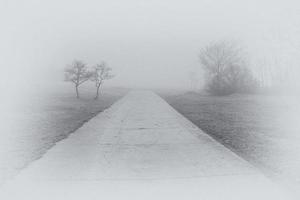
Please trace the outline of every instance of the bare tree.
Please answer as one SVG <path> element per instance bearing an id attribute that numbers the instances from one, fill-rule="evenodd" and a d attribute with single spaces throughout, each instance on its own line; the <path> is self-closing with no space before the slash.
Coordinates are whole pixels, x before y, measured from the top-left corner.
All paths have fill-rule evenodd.
<path id="1" fill-rule="evenodd" d="M 233 43 L 225 42 L 224 41 L 211 44 L 203 48 L 200 53 L 199 57 L 202 65 L 206 73 L 207 90 L 211 93 L 217 95 L 223 95 L 230 94 L 235 92 L 248 91 L 253 84 L 254 80 L 251 74 L 250 70 L 248 70 L 245 59 L 242 54 L 242 49 L 237 46 Z"/>
<path id="2" fill-rule="evenodd" d="M 65 81 L 71 82 L 75 85 L 76 97 L 79 98 L 79 89 L 78 89 L 80 85 L 90 79 L 91 75 L 91 72 L 89 72 L 86 64 L 81 61 L 75 60 L 74 60 L 72 64 L 68 65 L 65 69 Z"/>
<path id="3" fill-rule="evenodd" d="M 110 79 L 114 77 L 115 76 L 111 74 L 112 68 L 108 67 L 106 63 L 104 62 L 100 63 L 102 64 L 97 64 L 94 68 L 94 70 L 92 74 L 92 78 L 91 80 L 95 82 L 96 90 L 96 94 L 95 99 L 98 99 L 99 95 L 99 91 L 100 87 L 103 83 L 106 80 Z"/>

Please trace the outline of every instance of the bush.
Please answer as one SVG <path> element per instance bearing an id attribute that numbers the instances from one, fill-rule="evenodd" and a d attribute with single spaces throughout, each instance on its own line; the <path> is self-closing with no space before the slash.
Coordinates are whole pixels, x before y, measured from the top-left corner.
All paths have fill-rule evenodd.
<path id="1" fill-rule="evenodd" d="M 247 93 L 255 91 L 258 85 L 251 72 L 247 67 L 245 60 L 241 54 L 241 49 L 234 45 L 230 43 L 224 42 L 219 42 L 217 43 L 211 44 L 202 49 L 200 56 L 200 60 L 205 72 L 206 82 L 206 90 L 210 93 L 214 95 L 228 95 L 234 93 Z"/>

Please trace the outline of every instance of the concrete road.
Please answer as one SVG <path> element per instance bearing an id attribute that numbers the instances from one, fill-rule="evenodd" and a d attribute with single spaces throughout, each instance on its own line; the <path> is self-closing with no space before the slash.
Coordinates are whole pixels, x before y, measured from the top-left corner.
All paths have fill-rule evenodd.
<path id="1" fill-rule="evenodd" d="M 40 159 L 21 172 L 17 177 L 2 188 L 1 194 L 4 199 L 57 199 L 163 199 L 231 199 L 264 199 L 290 199 L 289 195 L 274 184 L 248 163 L 210 137 L 177 112 L 162 99 L 151 91 L 134 91 L 125 96 L 111 107 L 98 115 L 66 139 L 60 142 L 50 150 Z"/>

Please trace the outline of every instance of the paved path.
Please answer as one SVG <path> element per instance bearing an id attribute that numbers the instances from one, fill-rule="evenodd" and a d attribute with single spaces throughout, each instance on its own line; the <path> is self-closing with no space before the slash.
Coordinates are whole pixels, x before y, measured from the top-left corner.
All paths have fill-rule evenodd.
<path id="1" fill-rule="evenodd" d="M 245 161 L 223 146 L 212 139 L 177 112 L 162 99 L 152 92 L 146 91 L 131 92 L 112 106 L 91 120 L 66 139 L 60 142 L 50 150 L 39 160 L 33 163 L 16 178 L 4 187 L 2 193 L 8 199 L 23 199 L 24 195 L 29 199 L 96 199 L 219 199 L 287 199 L 286 194 L 282 192 L 273 184 Z"/>

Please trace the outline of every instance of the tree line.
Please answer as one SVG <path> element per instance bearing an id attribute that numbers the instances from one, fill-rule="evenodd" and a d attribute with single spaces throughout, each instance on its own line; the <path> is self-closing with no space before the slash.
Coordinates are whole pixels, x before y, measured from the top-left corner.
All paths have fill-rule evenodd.
<path id="1" fill-rule="evenodd" d="M 82 61 L 78 60 L 74 60 L 71 64 L 67 65 L 64 72 L 65 72 L 65 81 L 73 83 L 75 88 L 76 96 L 78 98 L 80 98 L 79 89 L 80 86 L 84 83 L 88 81 L 93 81 L 95 84 L 96 90 L 95 99 L 99 99 L 99 93 L 100 87 L 104 82 L 104 81 L 112 78 L 115 76 L 111 73 L 112 69 L 104 62 L 102 62 L 90 68 L 89 68 L 87 64 Z"/>

